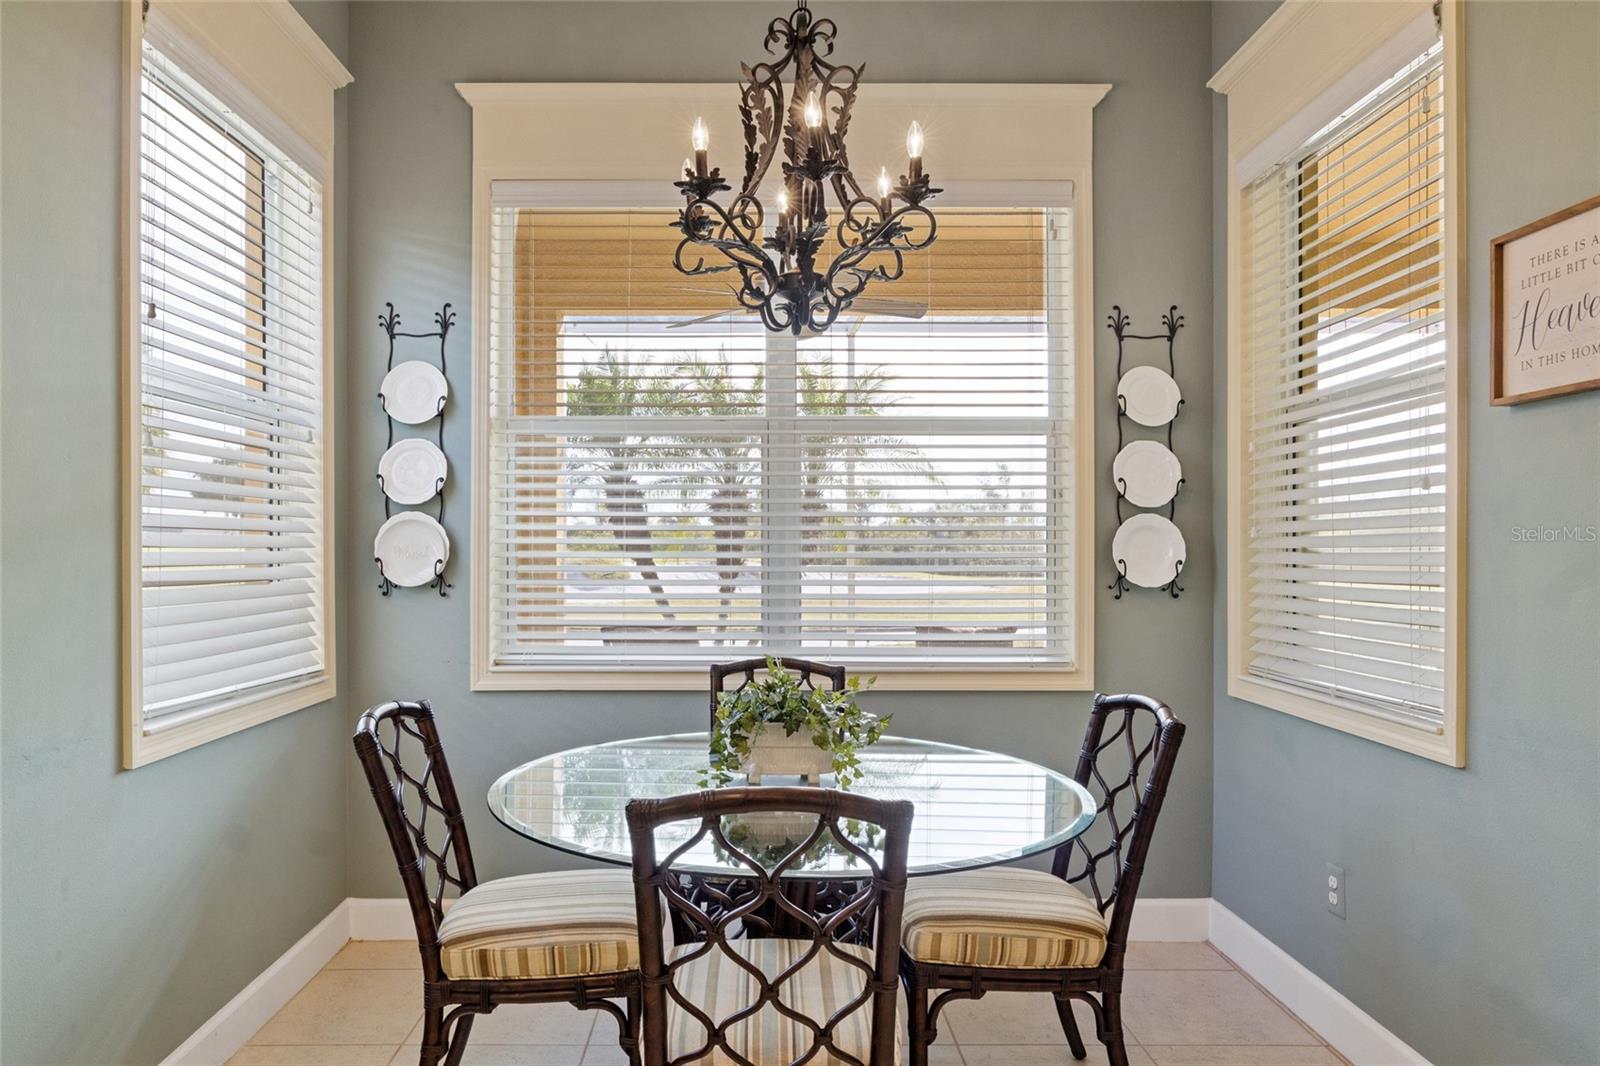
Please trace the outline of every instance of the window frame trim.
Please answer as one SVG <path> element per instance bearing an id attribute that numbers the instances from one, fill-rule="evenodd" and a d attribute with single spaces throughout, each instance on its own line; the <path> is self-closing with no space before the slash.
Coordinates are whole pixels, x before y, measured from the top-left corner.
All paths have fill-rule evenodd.
<path id="1" fill-rule="evenodd" d="M 992 180 L 993 158 L 1014 159 L 1008 170 L 1015 182 L 1072 182 L 1074 349 L 1075 544 L 1074 663 L 1070 668 L 1015 663 L 942 669 L 885 666 L 871 670 L 884 691 L 1089 691 L 1094 689 L 1096 528 L 1093 509 L 1098 483 L 1094 449 L 1094 382 L 1092 110 L 1112 87 L 1106 84 L 874 84 L 874 121 L 894 121 L 909 108 L 938 114 L 951 157 L 939 167 L 952 205 L 1017 189 L 1017 184 Z M 706 115 L 732 121 L 725 83 L 463 83 L 456 88 L 473 109 L 472 224 L 472 302 L 474 322 L 488 323 L 493 183 L 516 181 L 560 183 L 572 197 L 590 182 L 618 190 L 675 170 L 683 144 L 665 139 L 688 125 L 677 120 L 701 107 Z M 489 419 L 472 419 L 469 690 L 474 691 L 679 691 L 704 689 L 704 668 L 627 670 L 608 667 L 501 666 L 493 663 L 489 629 L 489 492 L 480 471 L 488 470 Z M 471 401 L 474 411 L 488 411 L 490 330 L 473 329 Z M 618 160 L 613 132 L 620 114 L 641 134 Z M 1017 116 L 1014 123 L 989 122 L 996 107 Z M 668 205 L 670 183 L 662 177 L 655 198 Z M 863 110 L 852 125 L 858 137 L 869 120 Z M 1053 138 L 1038 135 L 1041 128 L 1058 132 Z"/>
<path id="2" fill-rule="evenodd" d="M 1230 124 L 1242 96 L 1255 124 L 1249 141 L 1230 132 L 1227 154 L 1226 448 L 1226 691 L 1229 696 L 1452 767 L 1466 765 L 1466 426 L 1467 378 L 1462 366 L 1464 277 L 1465 197 L 1463 46 L 1464 10 L 1460 0 L 1441 0 L 1438 28 L 1443 39 L 1444 110 L 1443 297 L 1446 347 L 1445 415 L 1445 608 L 1443 728 L 1436 733 L 1385 720 L 1342 701 L 1248 674 L 1248 525 L 1246 398 L 1242 393 L 1245 353 L 1242 196 L 1253 153 L 1282 126 L 1294 120 L 1308 98 L 1334 84 L 1348 89 L 1348 80 L 1382 44 L 1414 19 L 1416 4 L 1371 5 L 1368 26 L 1353 26 L 1348 6 L 1329 0 L 1308 0 L 1280 7 L 1208 84 L 1228 96 Z M 1345 21 L 1362 45 L 1353 49 L 1317 29 L 1322 18 L 1332 14 Z M 1328 84 L 1322 88 L 1282 84 L 1284 77 L 1295 71 L 1316 71 Z M 1258 120 L 1273 95 L 1282 103 L 1276 122 L 1264 126 Z"/>
<path id="3" fill-rule="evenodd" d="M 219 711 L 147 733 L 143 716 L 141 307 L 140 230 L 141 83 L 146 25 L 139 0 L 123 4 L 123 76 L 119 270 L 120 276 L 121 453 L 118 458 L 121 481 L 121 684 L 122 768 L 132 770 L 334 698 L 337 694 L 335 471 L 335 312 L 333 92 L 353 79 L 286 0 L 206 6 L 193 25 L 172 18 L 162 24 L 160 37 L 178 42 L 182 61 L 205 63 L 204 80 L 209 89 L 225 84 L 229 98 L 242 102 L 251 122 L 271 117 L 265 135 L 289 140 L 279 147 L 309 169 L 322 184 L 322 486 L 323 585 L 319 607 L 324 653 L 323 671 L 312 680 L 275 686 L 259 696 L 223 701 Z M 237 62 L 223 41 L 236 35 L 251 42 L 251 55 Z M 248 78 L 245 68 L 264 65 L 279 73 L 273 79 Z M 316 143 L 299 131 L 326 133 Z M 316 98 L 317 106 L 307 110 L 307 98 Z"/>

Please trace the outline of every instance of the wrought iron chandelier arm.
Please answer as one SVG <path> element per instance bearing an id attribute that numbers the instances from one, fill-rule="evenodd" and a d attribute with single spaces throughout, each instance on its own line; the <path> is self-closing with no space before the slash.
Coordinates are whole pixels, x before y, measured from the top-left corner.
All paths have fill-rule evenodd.
<path id="1" fill-rule="evenodd" d="M 728 232 L 736 233 L 749 245 L 756 245 L 758 236 L 763 232 L 765 217 L 764 207 L 754 195 L 740 194 L 732 202 L 725 212 L 717 208 L 724 218 L 723 229 L 719 236 L 726 236 Z M 712 207 L 717 207 L 714 202 L 708 200 Z"/>
<path id="2" fill-rule="evenodd" d="M 795 304 L 769 298 L 759 304 L 756 308 L 765 327 L 770 331 L 779 332 L 789 331 L 798 332 L 797 323 L 798 310 Z"/>
<path id="3" fill-rule="evenodd" d="M 805 325 L 815 332 L 823 332 L 835 321 L 839 313 L 847 307 L 849 303 L 827 298 L 820 294 L 810 300 L 806 309 L 807 313 Z"/>
<path id="4" fill-rule="evenodd" d="M 846 253 L 858 248 L 879 249 L 898 248 L 904 251 L 920 251 L 931 245 L 937 237 L 937 219 L 930 210 L 919 203 L 905 203 L 884 214 L 884 202 L 865 196 L 848 201 L 844 214 L 836 228 L 835 238 Z M 908 220 L 917 220 L 922 224 L 914 227 L 906 224 Z"/>
<path id="5" fill-rule="evenodd" d="M 823 280 L 823 291 L 835 302 L 847 307 L 873 281 L 895 282 L 903 275 L 904 267 L 903 253 L 898 249 L 890 248 L 868 249 L 863 247 L 842 254 L 831 265 Z M 887 258 L 890 265 L 881 262 L 868 265 L 865 261 L 872 255 L 881 255 Z"/>
<path id="6" fill-rule="evenodd" d="M 746 262 L 739 258 L 741 251 L 735 242 L 720 241 L 715 239 L 699 239 L 692 237 L 684 237 L 674 250 L 674 267 L 687 276 L 701 276 L 729 271 L 737 268 L 757 266 L 752 262 Z M 685 253 L 692 246 L 699 247 L 712 246 L 722 251 L 731 262 L 718 265 L 707 265 L 703 255 L 696 255 L 693 263 L 688 262 Z"/>
<path id="7" fill-rule="evenodd" d="M 739 269 L 743 283 L 742 288 L 735 293 L 735 297 L 742 306 L 751 310 L 761 311 L 769 301 L 774 279 L 769 270 L 758 270 L 741 265 Z"/>
<path id="8" fill-rule="evenodd" d="M 884 215 L 882 202 L 863 197 L 850 202 L 836 230 L 836 238 L 842 249 L 830 266 L 823 280 L 823 289 L 834 299 L 848 305 L 873 281 L 896 281 L 904 274 L 904 251 L 920 251 L 932 244 L 937 235 L 937 221 L 930 210 L 920 204 L 904 204 Z M 923 224 L 915 228 L 906 225 L 906 219 L 916 218 Z M 883 261 L 868 264 L 873 257 L 882 257 Z"/>
<path id="9" fill-rule="evenodd" d="M 741 196 L 735 199 L 730 210 L 704 195 L 697 196 L 691 191 L 686 191 L 687 204 L 673 225 L 686 235 L 679 248 L 690 243 L 720 248 L 731 255 L 745 254 L 752 265 L 765 262 L 767 258 L 756 241 L 764 226 L 764 214 L 760 203 L 752 197 Z"/>
<path id="10" fill-rule="evenodd" d="M 679 243 L 674 252 L 674 265 L 682 273 L 688 276 L 701 276 L 736 269 L 743 271 L 752 270 L 764 273 L 770 270 L 770 262 L 757 250 L 752 250 L 737 240 L 685 236 Z M 697 256 L 692 264 L 687 261 L 686 252 L 692 246 L 717 248 L 730 261 L 720 265 L 707 265 L 704 256 Z"/>

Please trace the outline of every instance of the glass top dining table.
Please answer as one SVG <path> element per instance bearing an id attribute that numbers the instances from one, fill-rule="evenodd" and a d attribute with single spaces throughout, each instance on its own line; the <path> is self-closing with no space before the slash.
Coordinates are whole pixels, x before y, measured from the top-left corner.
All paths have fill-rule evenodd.
<path id="1" fill-rule="evenodd" d="M 908 873 L 913 876 L 995 865 L 1053 849 L 1085 831 L 1096 815 L 1096 804 L 1086 789 L 1067 775 L 1009 755 L 911 738 L 885 737 L 861 753 L 861 775 L 850 790 L 875 798 L 909 799 L 915 806 L 909 849 Z M 488 790 L 488 805 L 495 816 L 513 831 L 552 848 L 615 864 L 631 863 L 625 807 L 632 798 L 658 798 L 699 790 L 709 778 L 708 737 L 704 732 L 613 741 L 544 756 L 506 771 Z M 823 843 L 790 867 L 793 877 L 812 879 L 860 877 L 860 859 L 845 848 Z M 712 875 L 749 872 L 707 836 L 675 862 L 676 869 Z M 724 833 L 744 844 L 780 843 L 786 834 L 766 816 L 746 816 L 746 825 L 723 824 Z M 658 828 L 657 851 L 662 855 L 694 834 L 698 824 L 679 821 Z M 873 851 L 875 827 L 845 826 L 857 844 Z M 795 784 L 799 779 L 768 774 L 764 784 Z M 737 775 L 727 784 L 744 784 Z"/>

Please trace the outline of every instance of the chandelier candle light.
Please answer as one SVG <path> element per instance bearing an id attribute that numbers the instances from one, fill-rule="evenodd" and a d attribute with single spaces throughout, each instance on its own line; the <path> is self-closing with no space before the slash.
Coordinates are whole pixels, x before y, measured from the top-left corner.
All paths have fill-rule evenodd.
<path id="1" fill-rule="evenodd" d="M 923 250 L 933 243 L 938 225 L 925 203 L 938 193 L 922 170 L 923 129 L 913 121 L 906 137 L 907 173 L 892 185 L 887 168 L 881 168 L 874 197 L 864 192 L 849 167 L 845 140 L 862 68 L 828 63 L 837 30 L 831 19 L 815 18 L 802 0 L 791 14 L 770 22 L 764 44 L 773 60 L 742 68 L 740 108 L 745 147 L 744 176 L 738 193 L 725 208 L 712 197 L 732 188 L 708 161 L 709 134 L 703 119 L 697 119 L 691 132 L 692 162 L 685 160 L 683 180 L 675 183 L 687 202 L 673 225 L 684 234 L 673 256 L 676 268 L 690 277 L 737 271 L 741 283 L 731 289 L 743 308 L 758 314 L 766 328 L 774 332 L 821 333 L 846 309 L 920 318 L 926 307 L 860 297 L 872 281 L 892 282 L 904 274 L 904 253 Z M 782 143 L 782 187 L 775 192 L 776 217 L 769 233 L 759 189 Z M 830 262 L 818 265 L 818 254 L 830 228 L 829 189 L 840 212 L 833 228 L 838 247 Z M 789 73 L 792 87 L 786 95 L 784 74 Z"/>

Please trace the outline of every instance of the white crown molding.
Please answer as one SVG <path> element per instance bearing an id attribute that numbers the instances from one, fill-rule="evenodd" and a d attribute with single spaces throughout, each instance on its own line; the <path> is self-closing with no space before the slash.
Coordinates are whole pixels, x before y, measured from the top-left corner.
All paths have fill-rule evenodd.
<path id="1" fill-rule="evenodd" d="M 1426 47 L 1425 40 L 1435 32 L 1435 21 L 1428 0 L 1373 0 L 1357 4 L 1334 0 L 1287 0 L 1206 84 L 1228 98 L 1228 147 L 1232 158 L 1243 158 L 1288 126 L 1308 135 L 1357 99 L 1377 66 L 1385 76 Z M 1400 55 L 1415 44 L 1412 55 Z"/>
<path id="2" fill-rule="evenodd" d="M 265 10 L 324 78 L 332 89 L 341 88 L 353 82 L 353 76 L 305 20 L 293 7 L 289 0 L 265 0 Z"/>
<path id="3" fill-rule="evenodd" d="M 252 0 L 238 3 L 153 0 L 142 24 L 143 34 L 158 48 L 175 59 L 186 72 L 321 179 L 330 171 L 334 150 L 334 90 L 353 81 L 349 73 L 287 0 Z"/>
<path id="4" fill-rule="evenodd" d="M 465 82 L 454 85 L 461 97 L 473 106 L 486 103 L 545 103 L 555 101 L 633 101 L 645 96 L 658 99 L 695 101 L 711 96 L 725 100 L 731 82 L 689 83 L 578 82 Z M 911 83 L 873 82 L 863 88 L 888 100 L 956 102 L 984 108 L 997 101 L 1013 102 L 1022 99 L 1049 104 L 1092 107 L 1098 104 L 1113 87 L 1110 83 Z"/>
<path id="5" fill-rule="evenodd" d="M 1207 82 L 1207 87 L 1225 95 L 1237 81 L 1256 64 L 1309 13 L 1315 0 L 1285 0 Z"/>
<path id="6" fill-rule="evenodd" d="M 455 88 L 473 111 L 473 161 L 475 180 L 508 178 L 554 180 L 658 180 L 675 173 L 687 147 L 691 119 L 701 114 L 710 126 L 712 161 L 730 169 L 742 156 L 742 130 L 729 99 L 730 83 L 500 83 L 460 83 Z M 996 158 L 1008 159 L 1008 176 L 1020 180 L 1074 179 L 1092 162 L 1092 114 L 1111 87 L 1105 84 L 1043 84 L 873 83 L 852 116 L 851 136 L 866 170 L 899 157 L 906 127 L 914 118 L 929 128 L 928 157 L 940 182 L 992 180 Z M 1008 115 L 1008 121 L 996 123 L 995 114 Z"/>

